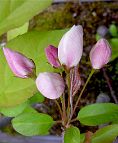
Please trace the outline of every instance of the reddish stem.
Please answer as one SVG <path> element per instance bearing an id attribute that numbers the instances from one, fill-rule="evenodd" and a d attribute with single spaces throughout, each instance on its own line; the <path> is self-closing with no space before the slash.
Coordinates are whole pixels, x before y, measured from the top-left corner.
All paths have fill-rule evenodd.
<path id="1" fill-rule="evenodd" d="M 105 69 L 106 68 L 103 68 L 103 72 L 104 78 L 105 78 L 107 83 L 112 97 L 116 104 L 118 104 L 118 101 L 114 93 L 114 91 L 112 87 L 110 78 L 109 78 Z"/>

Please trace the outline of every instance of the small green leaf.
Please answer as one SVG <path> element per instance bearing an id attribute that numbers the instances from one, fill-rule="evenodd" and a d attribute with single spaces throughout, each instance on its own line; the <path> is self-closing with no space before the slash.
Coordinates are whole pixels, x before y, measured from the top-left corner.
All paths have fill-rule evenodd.
<path id="1" fill-rule="evenodd" d="M 117 28 L 115 24 L 111 24 L 109 30 L 109 31 L 113 37 L 116 37 L 117 35 Z"/>
<path id="2" fill-rule="evenodd" d="M 80 134 L 80 143 L 84 143 L 85 138 L 85 134 L 83 133 L 84 134 Z"/>
<path id="3" fill-rule="evenodd" d="M 113 124 L 118 124 L 118 120 L 116 120 L 111 123 Z"/>
<path id="4" fill-rule="evenodd" d="M 113 38 L 111 39 L 110 40 L 110 44 L 112 48 L 112 59 L 110 60 L 113 60 L 118 57 L 118 38 Z"/>
<path id="5" fill-rule="evenodd" d="M 24 108 L 25 109 L 28 104 L 28 102 L 24 102 L 26 103 L 23 103 L 14 107 L 2 108 L 0 108 L 0 112 L 4 115 L 10 117 L 14 117 L 18 115 L 23 112 Z"/>
<path id="6" fill-rule="evenodd" d="M 40 102 L 38 103 L 40 103 L 44 101 L 45 99 L 43 95 L 40 93 L 38 92 L 29 99 L 30 103 L 31 104 Z"/>
<path id="7" fill-rule="evenodd" d="M 40 135 L 44 135 L 48 134 L 48 131 L 54 123 L 53 119 L 48 115 L 41 113 L 25 113 L 21 114 L 13 119 L 12 122 L 13 128 L 18 132 L 23 135 L 28 136 Z"/>
<path id="8" fill-rule="evenodd" d="M 28 105 L 23 111 L 22 113 L 38 113 L 35 109 Z"/>
<path id="9" fill-rule="evenodd" d="M 81 123 L 85 125 L 94 126 L 110 122 L 117 120 L 118 120 L 118 105 L 111 103 L 97 103 L 95 104 L 89 105 L 81 109 L 78 114 L 78 119 Z"/>
<path id="10" fill-rule="evenodd" d="M 96 41 L 99 41 L 97 40 L 101 39 L 101 37 L 98 33 L 94 36 L 96 36 Z"/>
<path id="11" fill-rule="evenodd" d="M 21 35 L 27 32 L 28 30 L 29 23 L 28 22 L 26 23 L 22 26 L 18 28 L 16 28 L 7 32 L 7 39 L 8 41 L 12 39 L 13 39 L 19 35 Z"/>
<path id="12" fill-rule="evenodd" d="M 114 125 L 110 125 L 100 129 L 93 134 L 92 139 L 92 143 L 113 143 L 114 139 L 118 136 L 118 124 Z"/>
<path id="13" fill-rule="evenodd" d="M 68 128 L 67 128 L 64 135 L 64 143 L 80 143 L 80 132 L 78 128 L 73 126 L 72 126 Z"/>

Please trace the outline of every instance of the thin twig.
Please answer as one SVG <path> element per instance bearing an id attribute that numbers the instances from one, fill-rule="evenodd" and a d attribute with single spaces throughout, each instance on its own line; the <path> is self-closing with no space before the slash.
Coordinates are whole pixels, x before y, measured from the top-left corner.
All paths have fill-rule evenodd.
<path id="1" fill-rule="evenodd" d="M 70 123 L 77 121 L 77 118 L 75 118 L 71 120 Z"/>
<path id="2" fill-rule="evenodd" d="M 70 80 L 70 118 L 71 118 L 73 110 L 73 92 L 72 94 L 73 86 L 73 82 L 72 84 L 73 80 L 73 74 L 70 78 L 71 82 Z"/>
<path id="3" fill-rule="evenodd" d="M 69 124 L 74 113 L 80 100 L 83 93 L 90 79 L 95 71 L 96 70 L 92 69 L 90 74 L 89 75 L 89 76 L 82 90 L 81 91 L 77 101 L 76 102 L 75 106 L 72 113 L 71 118 L 69 119 L 67 124 Z"/>
<path id="4" fill-rule="evenodd" d="M 59 120 L 54 122 L 58 124 L 59 122 L 59 124 L 62 123 L 62 120 Z"/>
<path id="5" fill-rule="evenodd" d="M 93 74 L 95 70 L 93 68 L 92 70 L 83 88 L 81 91 L 77 101 L 74 108 L 73 113 L 74 113 L 80 100 L 83 93 L 89 81 Z"/>
<path id="6" fill-rule="evenodd" d="M 111 84 L 110 79 L 108 76 L 106 71 L 104 67 L 103 69 L 103 74 L 105 78 L 109 88 L 111 95 L 111 96 L 116 104 L 118 104 L 118 101 L 114 93 L 114 91 Z"/>
<path id="7" fill-rule="evenodd" d="M 60 98 L 61 100 L 63 113 L 62 114 L 62 118 L 63 122 L 62 122 L 64 126 L 66 122 L 66 112 L 65 99 L 65 94 L 63 92 L 63 94 Z"/>
<path id="8" fill-rule="evenodd" d="M 72 90 L 70 92 L 70 118 L 72 116 L 73 108 L 73 101 Z"/>
<path id="9" fill-rule="evenodd" d="M 70 97 L 71 99 L 70 94 L 70 72 L 68 72 L 67 75 L 66 79 L 67 78 L 68 93 L 68 101 L 67 114 L 68 119 L 70 116 L 70 105 L 71 107 L 70 102 L 71 102 L 70 99 L 71 101 Z"/>
<path id="10" fill-rule="evenodd" d="M 66 121 L 66 111 L 65 98 L 65 94 L 63 94 L 63 105 L 64 117 Z"/>
<path id="11" fill-rule="evenodd" d="M 54 100 L 56 104 L 58 107 L 61 117 L 61 119 L 63 115 L 62 110 L 57 100 Z"/>

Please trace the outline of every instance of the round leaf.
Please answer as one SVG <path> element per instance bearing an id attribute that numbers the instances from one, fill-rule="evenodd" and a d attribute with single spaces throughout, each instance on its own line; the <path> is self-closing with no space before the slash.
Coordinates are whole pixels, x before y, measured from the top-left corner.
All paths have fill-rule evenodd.
<path id="1" fill-rule="evenodd" d="M 89 105 L 81 109 L 78 114 L 78 119 L 82 124 L 92 126 L 98 125 L 110 122 L 117 120 L 118 120 L 118 105 L 111 103 L 99 103 L 95 104 Z"/>
<path id="2" fill-rule="evenodd" d="M 26 107 L 28 104 L 28 102 L 24 102 L 26 103 L 23 103 L 14 107 L 2 108 L 0 108 L 0 112 L 6 116 L 10 117 L 14 117 L 23 112 L 23 111 Z"/>
<path id="3" fill-rule="evenodd" d="M 118 38 L 111 38 L 110 40 L 110 44 L 112 48 L 112 56 L 111 60 L 113 60 L 118 57 Z"/>
<path id="4" fill-rule="evenodd" d="M 114 139 L 118 136 L 118 124 L 116 125 L 110 125 L 100 129 L 97 131 L 95 131 L 97 132 L 93 134 L 92 139 L 92 143 L 113 143 Z"/>
<path id="5" fill-rule="evenodd" d="M 31 104 L 35 103 L 39 103 L 43 102 L 45 98 L 44 97 L 41 93 L 38 92 L 35 94 L 29 99 L 30 103 Z"/>
<path id="6" fill-rule="evenodd" d="M 64 135 L 64 143 L 80 143 L 80 132 L 78 128 L 73 126 L 72 126 L 68 128 L 67 128 Z"/>
<path id="7" fill-rule="evenodd" d="M 98 33 L 94 36 L 96 36 L 96 41 L 100 40 L 101 38 L 101 37 Z"/>
<path id="8" fill-rule="evenodd" d="M 25 113 L 21 114 L 12 120 L 12 124 L 14 129 L 21 134 L 27 136 L 42 135 L 48 134 L 48 130 L 50 129 L 54 122 L 52 118 L 48 115 L 45 114 L 32 112 L 33 113 Z"/>
<path id="9" fill-rule="evenodd" d="M 115 24 L 111 24 L 109 30 L 109 31 L 111 34 L 111 35 L 115 37 L 116 35 L 117 37 L 117 28 Z"/>
<path id="10" fill-rule="evenodd" d="M 37 111 L 32 107 L 30 105 L 28 106 L 24 109 L 22 113 L 38 113 L 38 111 Z"/>
<path id="11" fill-rule="evenodd" d="M 80 143 L 84 143 L 85 138 L 85 134 L 83 133 L 81 134 L 80 135 Z"/>

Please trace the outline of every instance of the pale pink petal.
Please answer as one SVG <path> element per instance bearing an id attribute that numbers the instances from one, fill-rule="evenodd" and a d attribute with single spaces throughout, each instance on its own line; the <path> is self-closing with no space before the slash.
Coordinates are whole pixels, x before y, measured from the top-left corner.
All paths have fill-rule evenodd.
<path id="1" fill-rule="evenodd" d="M 65 34 L 62 38 L 59 44 L 58 49 L 58 57 L 60 61 L 60 62 L 62 65 L 66 65 L 69 68 L 76 66 L 77 66 L 82 56 L 83 48 L 83 30 L 82 26 L 78 25 L 80 26 L 75 26 L 75 25 L 66 33 Z"/>
<path id="2" fill-rule="evenodd" d="M 46 56 L 48 60 L 48 61 L 52 66 L 56 67 L 60 67 L 60 63 L 58 61 L 58 49 L 55 47 L 51 45 L 49 45 L 45 50 Z"/>
<path id="3" fill-rule="evenodd" d="M 62 77 L 58 74 L 57 73 L 53 73 L 43 72 L 45 73 L 40 73 L 37 78 L 36 81 L 36 85 L 39 91 L 46 97 L 50 99 L 56 99 L 60 97 L 64 91 L 65 87 L 64 81 Z"/>
<path id="4" fill-rule="evenodd" d="M 107 40 L 104 39 L 100 39 L 92 49 L 90 52 L 90 60 L 93 68 L 96 69 L 100 69 L 106 65 L 109 61 L 111 57 L 111 48 Z"/>

